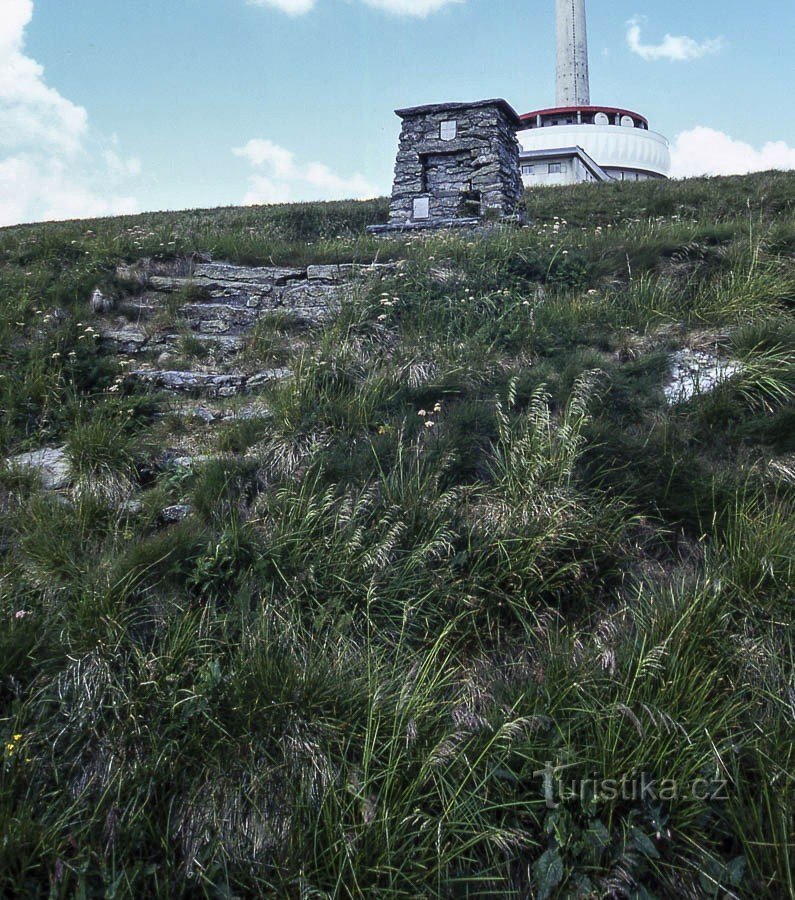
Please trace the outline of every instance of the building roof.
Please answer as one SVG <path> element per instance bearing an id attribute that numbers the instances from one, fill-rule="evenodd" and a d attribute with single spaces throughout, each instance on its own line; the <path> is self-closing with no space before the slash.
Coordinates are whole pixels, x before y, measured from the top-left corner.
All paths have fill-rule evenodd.
<path id="1" fill-rule="evenodd" d="M 532 150 L 521 150 L 520 155 L 520 164 L 531 161 L 533 162 L 564 157 L 578 157 L 586 167 L 601 181 L 612 181 L 611 177 L 593 159 L 581 146 Z"/>
<path id="2" fill-rule="evenodd" d="M 539 116 L 544 117 L 555 115 L 577 114 L 577 112 L 593 114 L 600 112 L 616 115 L 627 115 L 639 120 L 648 128 L 648 120 L 643 116 L 637 113 L 627 109 L 607 106 L 600 106 L 586 105 L 584 106 L 554 107 L 536 110 L 519 116 L 521 123 L 523 124 Z"/>
<path id="3" fill-rule="evenodd" d="M 496 107 L 502 110 L 516 127 L 521 126 L 521 119 L 512 106 L 503 99 L 498 98 L 467 103 L 463 102 L 439 103 L 395 110 L 396 115 L 402 118 L 444 112 L 454 112 L 489 107 Z"/>

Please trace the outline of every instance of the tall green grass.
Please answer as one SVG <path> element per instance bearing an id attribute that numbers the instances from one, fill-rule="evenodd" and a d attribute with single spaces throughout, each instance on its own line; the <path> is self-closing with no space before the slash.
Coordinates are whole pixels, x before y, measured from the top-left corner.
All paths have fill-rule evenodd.
<path id="1" fill-rule="evenodd" d="M 380 241 L 362 235 L 363 224 L 385 218 L 386 201 L 200 211 L 0 230 L 0 444 L 4 455 L 46 444 L 64 446 L 73 470 L 73 487 L 53 496 L 14 466 L 0 468 L 0 895 L 11 897 L 479 897 L 778 898 L 793 894 L 793 465 L 793 176 L 767 172 L 745 178 L 556 189 L 526 195 L 530 227 Z M 244 352 L 243 366 L 285 364 L 295 376 L 264 391 L 253 418 L 206 425 L 175 417 L 168 402 L 131 391 L 97 343 L 87 300 L 96 285 L 120 291 L 116 263 L 194 253 L 245 264 L 404 260 L 394 276 L 349 298 L 325 326 L 297 333 L 289 321 L 262 322 Z M 669 352 L 687 346 L 713 350 L 742 364 L 736 377 L 679 405 L 664 402 Z M 179 524 L 166 524 L 160 510 L 178 502 L 189 512 Z M 201 451 L 211 458 L 177 469 L 172 458 Z"/>

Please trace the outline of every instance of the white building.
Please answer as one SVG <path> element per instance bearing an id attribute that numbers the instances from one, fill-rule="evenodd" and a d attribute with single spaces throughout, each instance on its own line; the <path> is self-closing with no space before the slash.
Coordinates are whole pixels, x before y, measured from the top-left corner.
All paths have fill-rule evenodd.
<path id="1" fill-rule="evenodd" d="M 639 114 L 623 108 L 591 105 L 588 66 L 585 0 L 557 0 L 557 106 L 528 113 L 520 117 L 524 127 L 517 133 L 522 149 L 520 156 L 523 183 L 528 187 L 594 181 L 634 181 L 668 177 L 671 165 L 670 149 L 666 138 L 650 130 L 648 120 Z"/>

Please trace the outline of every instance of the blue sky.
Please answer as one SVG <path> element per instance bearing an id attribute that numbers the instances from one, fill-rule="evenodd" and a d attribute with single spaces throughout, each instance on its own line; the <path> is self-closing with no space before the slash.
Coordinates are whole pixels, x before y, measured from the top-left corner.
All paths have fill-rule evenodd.
<path id="1" fill-rule="evenodd" d="M 504 97 L 521 112 L 552 104 L 554 97 L 554 0 L 173 0 L 0 0 L 0 225 L 42 219 L 143 210 L 372 195 L 389 191 L 399 124 L 393 109 L 428 102 Z M 588 0 L 592 100 L 636 109 L 672 141 L 676 174 L 724 173 L 772 167 L 795 168 L 795 119 L 791 112 L 795 73 L 791 52 L 795 7 L 791 0 L 752 4 L 731 0 Z"/>

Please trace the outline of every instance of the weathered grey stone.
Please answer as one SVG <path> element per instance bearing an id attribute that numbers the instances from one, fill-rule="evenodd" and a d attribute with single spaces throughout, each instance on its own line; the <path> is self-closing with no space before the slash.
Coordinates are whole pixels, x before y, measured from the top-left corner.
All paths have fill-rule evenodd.
<path id="1" fill-rule="evenodd" d="M 175 524 L 184 520 L 192 512 L 192 507 L 188 504 L 176 504 L 167 507 L 160 511 L 160 520 L 165 524 Z"/>
<path id="2" fill-rule="evenodd" d="M 664 389 L 667 402 L 672 405 L 689 401 L 695 396 L 712 392 L 721 384 L 742 372 L 743 368 L 741 363 L 723 358 L 707 351 L 687 349 L 683 349 L 672 354 L 670 358 L 669 380 Z"/>
<path id="3" fill-rule="evenodd" d="M 307 267 L 307 280 L 311 282 L 320 282 L 328 284 L 340 284 L 357 279 L 394 273 L 400 265 L 399 263 L 376 263 L 365 265 L 351 263 L 343 264 L 311 265 Z"/>
<path id="4" fill-rule="evenodd" d="M 189 417 L 199 419 L 206 424 L 211 424 L 215 421 L 216 417 L 215 413 L 211 410 L 202 406 L 198 406 L 189 411 Z"/>
<path id="5" fill-rule="evenodd" d="M 204 463 L 213 459 L 213 456 L 206 454 L 201 454 L 194 456 L 183 456 L 174 458 L 173 463 L 173 467 L 181 469 L 192 469 L 196 466 Z"/>
<path id="6" fill-rule="evenodd" d="M 253 403 L 243 406 L 231 415 L 232 419 L 245 420 L 265 418 L 269 418 L 271 413 L 267 406 L 261 403 Z"/>
<path id="7" fill-rule="evenodd" d="M 140 382 L 175 393 L 213 397 L 231 397 L 252 389 L 244 376 L 225 377 L 203 374 L 193 377 L 191 373 L 174 373 L 172 362 L 182 354 L 186 328 L 193 340 L 204 343 L 214 367 L 245 349 L 248 335 L 262 318 L 287 312 L 298 323 L 321 324 L 338 309 L 344 296 L 368 280 L 395 274 L 401 263 L 320 265 L 303 268 L 275 267 L 244 267 L 184 259 L 167 262 L 145 260 L 136 266 L 121 267 L 117 274 L 144 286 L 144 291 L 121 299 L 118 308 L 124 315 L 102 324 L 101 335 L 106 348 L 131 357 L 159 358 L 157 367 L 163 374 L 137 372 L 133 377 Z M 184 295 L 175 297 L 174 292 L 184 290 Z"/>
<path id="8" fill-rule="evenodd" d="M 138 327 L 133 325 L 125 325 L 121 327 L 101 329 L 101 337 L 103 341 L 109 344 L 118 352 L 133 354 L 141 351 L 148 341 L 148 335 Z"/>
<path id="9" fill-rule="evenodd" d="M 139 383 L 158 389 L 180 394 L 194 395 L 203 394 L 208 397 L 226 398 L 249 392 L 272 382 L 283 380 L 291 376 L 291 370 L 284 368 L 277 368 L 250 375 L 239 373 L 226 373 L 222 374 L 202 372 L 158 370 L 140 370 L 130 373 L 128 378 Z"/>
<path id="10" fill-rule="evenodd" d="M 307 269 L 307 279 L 310 281 L 318 281 L 335 284 L 340 283 L 344 277 L 340 265 L 310 265 Z"/>
<path id="11" fill-rule="evenodd" d="M 211 391 L 231 390 L 235 392 L 241 391 L 246 379 L 244 375 L 220 374 L 176 370 L 139 370 L 131 373 L 130 378 L 143 384 L 169 391 L 180 393 L 192 393 L 204 390 Z"/>
<path id="12" fill-rule="evenodd" d="M 284 307 L 298 314 L 301 318 L 310 319 L 314 321 L 321 320 L 339 308 L 341 298 L 345 290 L 343 285 L 326 284 L 314 282 L 303 282 L 284 289 L 281 298 Z"/>
<path id="13" fill-rule="evenodd" d="M 193 271 L 193 278 L 195 285 L 203 287 L 232 287 L 244 285 L 275 285 L 282 286 L 293 280 L 304 279 L 308 276 L 305 268 L 272 267 L 244 267 L 218 263 L 198 264 Z"/>
<path id="14" fill-rule="evenodd" d="M 188 326 L 198 338 L 216 336 L 224 340 L 219 345 L 221 352 L 238 352 L 242 346 L 239 337 L 249 331 L 261 317 L 282 311 L 292 312 L 300 320 L 319 323 L 338 308 L 342 295 L 364 280 L 394 274 L 399 264 L 392 263 L 367 265 L 351 264 L 310 266 L 305 268 L 267 267 L 241 267 L 215 263 L 199 263 L 191 270 L 190 277 L 183 277 L 158 268 L 154 273 L 144 268 L 148 289 L 141 294 L 123 299 L 120 306 L 127 320 L 103 329 L 105 340 L 124 352 L 141 352 L 169 348 L 178 337 L 174 334 L 165 335 L 163 328 L 153 329 L 145 323 L 156 324 L 158 314 L 164 307 L 164 295 L 191 286 L 197 290 L 185 290 L 185 299 L 175 311 L 177 318 Z"/>
<path id="15" fill-rule="evenodd" d="M 90 306 L 92 311 L 97 314 L 103 314 L 111 311 L 114 307 L 114 300 L 110 296 L 106 296 L 98 287 L 93 292 L 90 299 Z"/>
<path id="16" fill-rule="evenodd" d="M 170 292 L 182 290 L 191 284 L 191 279 L 178 277 L 151 275 L 147 281 L 148 285 L 154 289 L 163 292 Z"/>
<path id="17" fill-rule="evenodd" d="M 55 491 L 67 488 L 71 482 L 71 471 L 69 461 L 64 447 L 57 448 L 44 448 L 21 454 L 8 459 L 7 464 L 14 469 L 33 472 L 38 474 L 42 489 Z"/>
<path id="18" fill-rule="evenodd" d="M 224 333 L 234 328 L 250 329 L 256 322 L 258 317 L 257 310 L 223 303 L 208 302 L 200 304 L 189 303 L 182 307 L 180 311 L 180 317 L 186 320 L 195 328 L 206 333 Z"/>
<path id="19" fill-rule="evenodd" d="M 292 377 L 292 371 L 288 368 L 284 367 L 274 368 L 275 369 L 266 370 L 248 377 L 246 384 L 247 390 L 252 390 L 274 382 L 283 381 Z"/>

